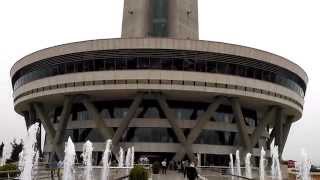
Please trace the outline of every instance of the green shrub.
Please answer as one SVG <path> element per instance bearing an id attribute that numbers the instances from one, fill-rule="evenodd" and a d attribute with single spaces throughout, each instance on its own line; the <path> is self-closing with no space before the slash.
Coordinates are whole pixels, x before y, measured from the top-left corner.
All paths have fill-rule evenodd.
<path id="1" fill-rule="evenodd" d="M 148 173 L 146 169 L 142 166 L 136 165 L 138 166 L 134 166 L 134 167 L 130 172 L 129 176 L 129 180 L 148 180 Z"/>
<path id="2" fill-rule="evenodd" d="M 155 174 L 159 174 L 160 170 L 161 167 L 160 162 L 156 161 L 152 164 L 152 173 Z"/>
<path id="3" fill-rule="evenodd" d="M 0 166 L 0 177 L 7 177 L 8 173 L 1 173 L 1 171 L 14 171 L 9 173 L 10 175 L 10 177 L 14 177 L 18 175 L 19 173 L 17 166 L 13 164 L 7 164 L 3 166 Z"/>

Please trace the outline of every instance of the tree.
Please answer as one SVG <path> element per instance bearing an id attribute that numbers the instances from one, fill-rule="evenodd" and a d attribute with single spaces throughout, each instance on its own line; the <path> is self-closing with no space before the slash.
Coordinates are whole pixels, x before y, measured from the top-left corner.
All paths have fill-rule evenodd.
<path id="1" fill-rule="evenodd" d="M 4 147 L 4 143 L 2 142 L 0 146 L 0 158 L 2 158 L 3 149 Z"/>
<path id="2" fill-rule="evenodd" d="M 11 141 L 12 151 L 12 152 L 10 160 L 11 162 L 15 162 L 19 160 L 19 154 L 23 149 L 23 142 L 21 139 L 19 144 L 15 138 L 12 143 Z"/>

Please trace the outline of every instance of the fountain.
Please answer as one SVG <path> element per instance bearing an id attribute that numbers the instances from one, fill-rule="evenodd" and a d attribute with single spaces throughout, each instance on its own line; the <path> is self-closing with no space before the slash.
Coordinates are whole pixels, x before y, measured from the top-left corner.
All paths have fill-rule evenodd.
<path id="1" fill-rule="evenodd" d="M 33 161 L 34 162 L 33 167 L 32 176 L 35 177 L 37 176 L 38 168 L 39 155 L 39 151 L 37 151 Z"/>
<path id="2" fill-rule="evenodd" d="M 131 148 L 128 148 L 126 155 L 125 164 L 126 167 L 131 167 L 131 161 L 132 157 L 131 152 Z"/>
<path id="3" fill-rule="evenodd" d="M 234 175 L 234 168 L 233 155 L 231 154 L 229 154 L 230 160 L 229 164 L 231 172 L 231 175 Z"/>
<path id="4" fill-rule="evenodd" d="M 247 153 L 246 155 L 245 162 L 245 173 L 246 177 L 251 179 L 252 178 L 252 174 L 251 159 L 251 155 L 252 157 L 251 153 Z"/>
<path id="5" fill-rule="evenodd" d="M 34 158 L 36 154 L 36 147 L 35 147 L 37 140 L 36 138 L 39 127 L 39 125 L 38 123 L 34 123 L 28 130 L 27 135 L 24 141 L 23 152 L 21 156 L 23 160 L 19 161 L 22 165 L 21 167 L 22 171 L 20 177 L 20 179 L 25 180 L 32 180 L 32 171 L 34 162 Z"/>
<path id="6" fill-rule="evenodd" d="M 299 175 L 301 180 L 309 180 L 311 179 L 310 174 L 311 165 L 311 161 L 310 161 L 306 152 L 303 148 L 301 151 L 302 159 L 300 163 L 299 164 Z"/>
<path id="7" fill-rule="evenodd" d="M 76 155 L 75 151 L 75 147 L 70 137 L 69 136 L 65 149 L 64 165 L 63 170 L 64 168 L 63 179 L 64 180 L 74 180 L 74 169 L 75 155 Z"/>
<path id="8" fill-rule="evenodd" d="M 278 147 L 279 146 L 274 146 L 276 147 L 270 148 L 272 161 L 271 169 L 272 179 L 282 179 L 281 169 L 279 160 Z"/>
<path id="9" fill-rule="evenodd" d="M 121 168 L 124 166 L 123 163 L 124 159 L 124 155 L 123 148 L 120 147 L 119 154 L 119 161 L 118 159 L 119 163 L 118 161 L 118 167 Z"/>
<path id="10" fill-rule="evenodd" d="M 84 178 L 85 180 L 89 180 L 93 179 L 92 173 L 93 169 L 92 164 L 92 155 L 93 147 L 92 143 L 88 140 L 83 146 L 83 152 L 81 156 L 83 157 L 83 162 L 85 166 L 84 171 Z"/>
<path id="11" fill-rule="evenodd" d="M 21 172 L 23 170 L 23 166 L 24 162 L 22 161 L 24 161 L 23 156 L 23 149 L 19 154 L 18 168 Z"/>
<path id="12" fill-rule="evenodd" d="M 108 141 L 107 139 L 106 146 L 103 157 L 103 167 L 101 175 L 101 180 L 107 180 L 109 179 L 109 175 L 111 159 L 112 151 L 111 153 L 112 140 L 109 139 Z"/>
<path id="13" fill-rule="evenodd" d="M 240 164 L 240 159 L 239 150 L 237 150 L 236 153 L 236 164 L 237 172 L 237 176 L 242 176 Z"/>
<path id="14" fill-rule="evenodd" d="M 7 160 L 10 159 L 12 151 L 12 147 L 10 143 L 5 143 L 3 149 L 2 154 L 2 158 L 0 160 L 0 166 L 1 166 L 5 165 Z"/>
<path id="15" fill-rule="evenodd" d="M 200 167 L 201 165 L 201 154 L 199 153 L 197 153 L 197 166 Z"/>
<path id="16" fill-rule="evenodd" d="M 266 153 L 263 147 L 262 147 L 260 155 L 259 171 L 260 179 L 260 180 L 264 180 L 265 178 L 265 165 L 264 163 L 265 159 L 265 155 Z"/>
<path id="17" fill-rule="evenodd" d="M 134 165 L 134 150 L 135 152 L 133 145 L 131 148 L 131 167 L 135 166 Z"/>

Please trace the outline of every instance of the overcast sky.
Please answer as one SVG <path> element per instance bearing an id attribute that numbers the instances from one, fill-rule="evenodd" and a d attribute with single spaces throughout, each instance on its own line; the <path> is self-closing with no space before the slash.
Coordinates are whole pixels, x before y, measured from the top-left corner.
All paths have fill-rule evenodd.
<path id="1" fill-rule="evenodd" d="M 319 0 L 236 0 L 199 0 L 200 39 L 205 40 L 216 41 L 239 44 L 264 50 L 286 57 L 299 65 L 307 72 L 310 79 L 305 100 L 304 113 L 302 119 L 294 124 L 291 129 L 285 149 L 284 157 L 288 159 L 299 159 L 301 148 L 305 148 L 314 162 L 320 163 L 320 104 L 320 71 L 319 67 L 320 55 L 320 23 Z M 9 72 L 12 65 L 23 56 L 38 50 L 59 44 L 92 39 L 115 38 L 120 37 L 123 0 L 43 0 L 0 0 L 0 7 L 0 116 L 0 141 L 13 139 L 15 137 L 23 137 L 26 133 L 24 120 L 14 112 L 11 86 Z"/>

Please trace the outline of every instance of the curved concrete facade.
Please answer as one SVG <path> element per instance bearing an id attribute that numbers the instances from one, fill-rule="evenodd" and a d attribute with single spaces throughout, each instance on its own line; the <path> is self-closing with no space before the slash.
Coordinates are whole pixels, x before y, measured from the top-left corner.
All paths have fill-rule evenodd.
<path id="1" fill-rule="evenodd" d="M 176 39 L 156 38 L 128 38 L 124 39 L 106 39 L 85 41 L 66 44 L 44 49 L 31 54 L 23 58 L 14 64 L 10 73 L 12 77 L 16 71 L 29 64 L 48 58 L 52 57 L 66 54 L 70 54 L 79 52 L 94 51 L 116 49 L 166 49 L 189 50 L 211 52 L 234 55 L 251 58 L 261 61 L 267 62 L 284 68 L 289 70 L 300 76 L 306 83 L 308 83 L 308 79 L 307 75 L 303 69 L 294 63 L 280 56 L 264 51 L 256 49 L 238 45 L 224 43 L 220 42 L 216 42 L 193 40 Z"/>
<path id="2" fill-rule="evenodd" d="M 214 75 L 206 73 L 172 71 L 150 70 L 137 70 L 131 71 L 106 71 L 82 73 L 76 73 L 69 75 L 64 75 L 41 79 L 27 84 L 19 88 L 14 92 L 13 96 L 16 100 L 15 105 L 17 111 L 21 113 L 21 109 L 26 109 L 27 106 L 23 107 L 24 102 L 27 102 L 33 99 L 37 99 L 48 96 L 58 96 L 65 93 L 72 94 L 90 94 L 90 92 L 103 91 L 106 93 L 115 92 L 118 90 L 138 92 L 141 91 L 167 91 L 170 95 L 170 91 L 179 91 L 183 94 L 188 97 L 188 92 L 194 92 L 205 93 L 204 97 L 208 97 L 221 94 L 238 97 L 255 99 L 259 101 L 265 101 L 271 103 L 269 104 L 286 106 L 289 111 L 297 113 L 295 119 L 299 119 L 301 117 L 303 104 L 304 102 L 303 98 L 290 90 L 281 86 L 270 83 L 252 79 L 218 74 Z M 140 83 L 130 84 L 126 83 L 120 84 L 97 84 L 85 85 L 76 87 L 71 85 L 79 82 L 91 82 L 102 81 L 104 80 L 110 80 L 119 81 L 124 80 L 128 81 L 133 80 L 152 80 L 159 82 L 157 83 Z M 58 86 L 64 84 L 69 84 L 70 86 L 59 88 L 43 90 L 38 90 L 42 88 Z M 235 86 L 233 87 L 225 87 L 205 86 L 204 83 L 209 84 L 217 83 L 228 86 Z M 160 81 L 176 81 L 182 83 L 172 84 L 161 84 Z M 181 85 L 187 81 L 196 82 L 201 85 Z M 30 91 L 34 93 L 23 96 L 23 94 Z M 262 93 L 263 90 L 271 93 Z M 244 88 L 248 88 L 248 90 L 244 90 Z M 258 89 L 255 91 L 252 89 Z"/>

